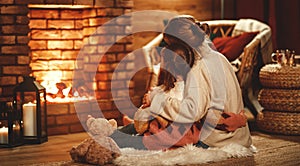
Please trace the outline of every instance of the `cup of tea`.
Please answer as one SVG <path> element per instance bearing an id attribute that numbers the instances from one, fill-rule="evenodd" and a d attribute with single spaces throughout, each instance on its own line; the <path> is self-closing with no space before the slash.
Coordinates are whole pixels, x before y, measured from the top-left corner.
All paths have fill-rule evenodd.
<path id="1" fill-rule="evenodd" d="M 294 66 L 295 64 L 295 51 L 291 51 L 288 49 L 284 50 L 276 50 L 276 52 L 271 54 L 272 63 L 273 62 L 275 62 L 283 66 Z"/>
<path id="2" fill-rule="evenodd" d="M 276 50 L 276 52 L 271 55 L 272 62 L 275 62 L 281 65 L 285 65 L 287 63 L 287 59 L 286 59 L 284 50 Z"/>

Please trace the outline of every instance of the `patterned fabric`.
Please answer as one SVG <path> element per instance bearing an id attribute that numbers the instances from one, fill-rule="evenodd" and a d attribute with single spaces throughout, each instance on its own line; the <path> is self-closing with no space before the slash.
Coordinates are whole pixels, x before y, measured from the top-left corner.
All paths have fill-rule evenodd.
<path id="1" fill-rule="evenodd" d="M 159 118 L 155 118 L 150 122 L 148 131 L 144 132 L 143 142 L 146 148 L 150 150 L 161 150 L 171 149 L 184 146 L 184 145 L 191 144 L 196 144 L 199 140 L 201 126 L 200 122 L 187 124 L 189 123 L 178 123 L 169 121 L 161 117 L 157 117 Z"/>

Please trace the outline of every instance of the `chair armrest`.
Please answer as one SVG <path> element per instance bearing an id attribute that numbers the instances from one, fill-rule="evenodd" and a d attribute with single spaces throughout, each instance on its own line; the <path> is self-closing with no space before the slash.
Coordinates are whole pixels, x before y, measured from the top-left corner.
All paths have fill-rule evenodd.
<path id="1" fill-rule="evenodd" d="M 208 20 L 210 21 L 205 21 L 202 23 L 206 23 L 210 26 L 219 26 L 217 27 L 222 26 L 234 26 L 237 22 L 237 20 Z"/>
<path id="2" fill-rule="evenodd" d="M 159 45 L 163 38 L 163 34 L 161 33 L 157 36 L 143 47 L 144 48 L 149 48 L 154 47 Z"/>
<path id="3" fill-rule="evenodd" d="M 240 69 L 237 74 L 238 79 L 240 83 L 241 88 L 243 89 L 249 87 L 249 86 L 251 83 L 253 71 L 253 69 L 257 64 L 257 57 L 259 53 L 260 45 L 260 40 L 258 39 L 253 39 L 244 49 L 244 50 L 241 56 L 242 61 L 241 64 Z"/>
<path id="4" fill-rule="evenodd" d="M 151 72 L 152 72 L 153 66 L 154 65 L 157 63 L 156 60 L 158 55 L 156 54 L 158 54 L 155 48 L 156 47 L 159 45 L 163 38 L 163 34 L 161 33 L 152 40 L 146 44 L 146 45 L 142 47 L 142 51 L 144 56 L 144 58 L 146 62 L 147 67 L 149 67 L 150 71 Z"/>
<path id="5" fill-rule="evenodd" d="M 144 57 L 147 68 L 150 75 L 150 77 L 146 86 L 146 89 L 150 89 L 149 88 L 154 86 L 157 85 L 158 81 L 159 67 L 160 57 L 159 53 L 156 48 L 161 42 L 163 38 L 163 34 L 161 33 L 149 42 L 144 46 L 142 48 L 142 53 Z"/>

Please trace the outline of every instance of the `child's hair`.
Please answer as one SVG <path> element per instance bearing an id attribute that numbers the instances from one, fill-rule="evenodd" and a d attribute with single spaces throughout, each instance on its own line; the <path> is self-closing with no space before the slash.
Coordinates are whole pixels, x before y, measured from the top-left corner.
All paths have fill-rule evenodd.
<path id="1" fill-rule="evenodd" d="M 164 85 L 165 87 L 165 91 L 169 91 L 170 89 L 174 88 L 177 76 L 181 76 L 185 82 L 188 73 L 192 67 L 194 63 L 195 59 L 194 50 L 193 52 L 192 48 L 184 44 L 172 44 L 164 47 L 161 52 L 162 62 L 163 62 L 160 69 L 160 73 L 158 79 L 158 85 Z"/>

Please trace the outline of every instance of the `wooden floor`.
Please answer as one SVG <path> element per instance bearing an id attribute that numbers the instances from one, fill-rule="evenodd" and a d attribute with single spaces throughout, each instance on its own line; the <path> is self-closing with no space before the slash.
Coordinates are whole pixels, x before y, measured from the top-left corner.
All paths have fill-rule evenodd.
<path id="1" fill-rule="evenodd" d="M 48 165 L 65 165 L 74 165 L 69 155 L 69 151 L 73 145 L 77 145 L 84 139 L 90 137 L 85 133 L 79 133 L 75 134 L 55 136 L 50 136 L 49 141 L 42 144 L 32 145 L 25 145 L 13 148 L 0 148 L 0 166 L 30 165 Z M 217 163 L 207 164 L 212 166 L 237 165 L 263 165 L 261 166 L 270 165 L 287 165 L 291 166 L 296 165 L 300 165 L 300 136 L 291 136 L 273 135 L 256 131 L 252 132 L 253 142 L 259 151 L 252 158 L 240 159 L 235 159 Z M 49 163 L 47 164 L 40 164 L 42 163 Z"/>
<path id="2" fill-rule="evenodd" d="M 50 136 L 48 138 L 48 142 L 40 144 L 32 145 L 25 145 L 17 147 L 11 148 L 0 148 L 0 166 L 14 166 L 23 164 L 27 165 L 28 164 L 59 161 L 71 160 L 69 152 L 73 145 L 77 145 L 86 138 L 89 137 L 87 133 L 77 133 L 77 134 Z"/>

